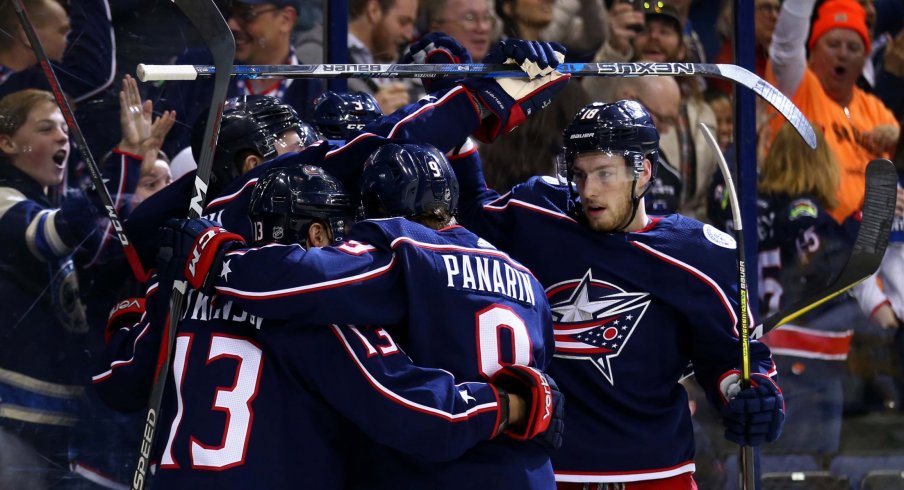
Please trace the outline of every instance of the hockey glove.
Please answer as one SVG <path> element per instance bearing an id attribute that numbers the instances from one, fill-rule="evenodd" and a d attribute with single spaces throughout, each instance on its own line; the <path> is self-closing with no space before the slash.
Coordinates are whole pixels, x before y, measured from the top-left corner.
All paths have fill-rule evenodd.
<path id="1" fill-rule="evenodd" d="M 502 134 L 509 132 L 523 122 L 525 118 L 547 106 L 555 94 L 563 89 L 570 75 L 560 73 L 554 70 L 564 59 L 565 48 L 556 43 L 510 39 L 500 41 L 491 49 L 483 62 L 489 64 L 497 63 L 517 64 L 530 78 L 468 78 L 460 83 L 479 99 L 481 106 L 491 114 L 484 118 L 480 127 L 475 131 L 474 136 L 480 140 L 489 143 Z"/>
<path id="2" fill-rule="evenodd" d="M 161 229 L 161 251 L 158 255 L 158 272 L 162 279 L 179 280 L 186 279 L 192 288 L 211 295 L 214 291 L 214 287 L 221 270 L 223 257 L 230 250 L 244 246 L 246 241 L 239 235 L 229 232 L 214 221 L 198 218 L 199 219 L 180 220 L 170 219 Z M 171 250 L 169 254 L 165 253 L 167 249 Z"/>
<path id="3" fill-rule="evenodd" d="M 138 322 L 145 311 L 145 298 L 128 298 L 114 305 L 110 312 L 106 325 L 104 336 L 104 341 L 106 345 L 110 340 L 121 328 L 131 326 Z"/>
<path id="4" fill-rule="evenodd" d="M 447 34 L 440 32 L 431 32 L 409 46 L 400 58 L 399 63 L 404 64 L 416 63 L 423 64 L 448 64 L 473 63 L 469 52 L 456 40 Z M 459 80 L 452 77 L 436 77 L 434 78 L 422 78 L 421 81 L 427 93 L 436 92 L 450 88 L 456 85 Z"/>
<path id="5" fill-rule="evenodd" d="M 723 375 L 720 382 L 720 388 L 723 404 L 720 410 L 725 428 L 725 438 L 742 446 L 757 446 L 765 442 L 771 442 L 777 439 L 781 434 L 785 416 L 783 395 L 777 384 L 768 376 L 758 373 L 751 374 L 750 387 L 742 390 L 740 386 L 740 371 L 734 370 Z"/>
<path id="6" fill-rule="evenodd" d="M 526 440 L 531 439 L 545 447 L 555 449 L 561 446 L 564 429 L 564 398 L 552 378 L 536 369 L 521 365 L 509 365 L 504 367 L 490 378 L 490 383 L 500 389 L 500 397 L 509 392 L 521 396 L 528 405 L 528 412 L 523 426 L 509 425 L 503 428 L 503 433 L 517 440 Z"/>
<path id="7" fill-rule="evenodd" d="M 99 244 L 100 234 L 97 223 L 99 215 L 98 210 L 84 192 L 78 189 L 68 189 L 64 195 L 59 212 L 54 217 L 54 223 L 64 243 L 72 249 L 82 247 L 88 250 L 94 250 Z"/>

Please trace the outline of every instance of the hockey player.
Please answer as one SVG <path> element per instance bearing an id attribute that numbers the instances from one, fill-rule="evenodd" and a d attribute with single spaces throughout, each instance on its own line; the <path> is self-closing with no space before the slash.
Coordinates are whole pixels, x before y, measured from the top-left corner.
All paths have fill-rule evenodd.
<path id="1" fill-rule="evenodd" d="M 318 138 L 310 126 L 300 120 L 295 110 L 276 97 L 259 95 L 230 98 L 225 106 L 209 181 L 208 194 L 215 196 L 239 176 L 264 162 L 286 153 L 298 151 L 315 142 Z M 152 269 L 158 248 L 158 229 L 170 218 L 181 218 L 187 215 L 194 182 L 195 172 L 189 172 L 138 206 L 124 223 L 126 233 L 133 242 L 145 268 Z M 196 159 L 200 158 L 206 120 L 201 118 L 193 129 L 192 148 Z"/>
<path id="2" fill-rule="evenodd" d="M 314 110 L 312 122 L 318 131 L 328 140 L 332 143 L 340 146 L 360 134 L 367 124 L 382 116 L 383 114 L 377 102 L 371 94 L 364 92 L 339 93 L 327 90 L 314 101 Z"/>
<path id="3" fill-rule="evenodd" d="M 252 314 L 281 319 L 304 317 L 318 323 L 347 323 L 395 326 L 401 345 L 418 363 L 450 371 L 460 380 L 489 381 L 534 400 L 538 389 L 557 391 L 553 382 L 528 365 L 543 370 L 550 359 L 552 340 L 549 309 L 542 288 L 527 269 L 454 222 L 459 186 L 444 155 L 431 146 L 388 143 L 374 152 L 364 165 L 361 188 L 363 213 L 368 220 L 357 223 L 341 245 L 306 251 L 300 247 L 270 246 L 225 252 L 229 245 L 215 244 L 184 251 L 196 268 L 188 279 L 197 285 L 206 280 L 223 299 L 228 299 Z M 381 480 L 380 488 L 450 488 L 536 489 L 553 487 L 554 477 L 545 447 L 515 442 L 545 433 L 539 440 L 554 448 L 561 440 L 560 427 L 544 430 L 564 402 L 556 395 L 554 407 L 547 405 L 535 424 L 505 433 L 512 436 L 476 446 L 451 463 L 438 463 L 379 447 L 368 456 Z M 288 230 L 284 221 L 251 219 L 265 241 Z M 398 347 L 382 342 L 374 345 L 370 355 L 383 356 L 395 353 Z M 197 244 L 203 243 L 210 230 L 199 234 Z M 430 305 L 444 304 L 441 315 Z M 259 181 L 255 193 L 266 190 Z M 273 271 L 261 277 L 260 270 Z"/>
<path id="4" fill-rule="evenodd" d="M 736 250 L 734 239 L 710 226 L 676 214 L 649 218 L 644 210 L 644 196 L 654 179 L 658 160 L 658 133 L 647 110 L 637 102 L 623 101 L 612 103 L 591 103 L 578 112 L 564 134 L 563 182 L 536 176 L 502 196 L 486 188 L 475 151 L 463 154 L 452 163 L 462 185 L 462 223 L 530 267 L 544 287 L 552 309 L 557 353 L 549 368 L 568 400 L 568 438 L 552 458 L 560 488 L 596 488 L 610 484 L 647 489 L 693 489 L 694 443 L 686 393 L 678 381 L 690 361 L 708 398 L 721 408 L 727 438 L 740 444 L 757 445 L 777 438 L 783 425 L 783 397 L 773 378 L 775 371 L 768 348 L 758 342 L 750 342 L 752 388 L 739 390 L 739 357 Z"/>
<path id="5" fill-rule="evenodd" d="M 0 428 L 0 488 L 49 488 L 57 485 L 68 472 L 67 443 L 71 428 L 75 424 L 79 397 L 83 389 L 79 376 L 84 366 L 79 344 L 85 341 L 88 329 L 72 258 L 87 259 L 96 247 L 99 234 L 94 221 L 101 216 L 82 193 L 74 191 L 65 197 L 60 207 L 51 205 L 47 190 L 62 183 L 71 148 L 66 124 L 51 92 L 27 89 L 0 98 L 0 237 L 3 244 L 0 258 Z M 29 471 L 8 467 L 14 460 L 6 457 L 15 454 Z"/>
<path id="6" fill-rule="evenodd" d="M 476 443 L 496 437 L 500 432 L 542 418 L 541 406 L 523 405 L 525 399 L 484 383 L 457 383 L 447 371 L 416 367 L 384 329 L 336 325 L 305 328 L 312 316 L 295 316 L 291 319 L 261 319 L 224 296 L 211 296 L 203 290 L 188 289 L 186 315 L 179 325 L 173 365 L 159 424 L 161 437 L 152 458 L 160 461 L 153 488 L 253 488 L 286 489 L 304 487 L 323 489 L 346 488 L 353 470 L 343 468 L 357 430 L 381 443 L 432 462 L 454 458 Z M 317 252 L 315 248 L 342 241 L 355 209 L 340 183 L 316 166 L 277 168 L 261 180 L 251 204 L 250 218 L 268 230 L 261 243 L 292 244 L 277 249 Z M 123 410 L 144 407 L 150 390 L 167 303 L 166 298 L 173 265 L 180 269 L 185 260 L 163 261 L 161 279 L 148 288 L 147 312 L 136 325 L 118 330 L 111 339 L 107 368 L 93 379 L 103 398 Z M 212 222 L 199 220 L 200 227 L 181 229 L 163 242 L 169 253 L 184 237 L 214 231 L 211 246 L 237 237 L 220 228 L 204 228 Z"/>

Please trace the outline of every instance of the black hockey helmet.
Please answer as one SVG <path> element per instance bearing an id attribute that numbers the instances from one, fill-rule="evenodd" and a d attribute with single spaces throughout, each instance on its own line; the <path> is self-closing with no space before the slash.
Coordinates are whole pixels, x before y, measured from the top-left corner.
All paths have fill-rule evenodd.
<path id="1" fill-rule="evenodd" d="M 457 179 L 446 157 L 434 147 L 426 144 L 390 143 L 381 147 L 370 155 L 364 165 L 361 178 L 361 195 L 364 217 L 370 218 L 393 217 L 397 216 L 410 217 L 444 211 L 451 215 L 455 215 L 459 194 L 459 187 Z"/>
<path id="2" fill-rule="evenodd" d="M 278 243 L 285 244 L 299 243 L 307 248 L 307 232 L 313 220 L 320 220 L 329 226 L 334 244 L 345 240 L 347 229 L 354 222 L 355 207 L 340 181 L 328 174 L 320 167 L 312 165 L 278 167 L 268 170 L 256 183 L 250 203 L 249 217 L 253 224 L 254 244 Z"/>
<path id="3" fill-rule="evenodd" d="M 363 92 L 338 93 L 331 91 L 326 91 L 314 100 L 314 115 L 311 122 L 320 133 L 328 139 L 348 141 L 358 134 L 367 123 L 383 115 L 381 110 L 375 98 L 370 94 Z"/>
<path id="4" fill-rule="evenodd" d="M 565 173 L 560 171 L 560 175 L 571 182 L 575 155 L 587 152 L 605 152 L 624 156 L 627 165 L 631 166 L 635 179 L 643 172 L 643 162 L 645 158 L 651 160 L 654 176 L 659 158 L 659 134 L 651 116 L 643 105 L 633 100 L 623 100 L 612 103 L 594 102 L 583 107 L 563 133 Z"/>
<path id="5" fill-rule="evenodd" d="M 212 164 L 209 184 L 212 196 L 217 194 L 213 189 L 221 190 L 241 174 L 237 159 L 244 151 L 252 152 L 266 161 L 276 155 L 274 133 L 257 118 L 262 108 L 269 108 L 272 104 L 270 99 L 279 100 L 272 97 L 260 96 L 244 96 L 228 99 L 225 105 Z M 205 110 L 193 126 L 191 144 L 193 156 L 196 162 L 200 161 L 201 150 L 205 142 L 204 137 L 207 120 L 207 115 Z M 288 123 L 283 119 L 271 122 L 276 127 L 282 127 Z"/>

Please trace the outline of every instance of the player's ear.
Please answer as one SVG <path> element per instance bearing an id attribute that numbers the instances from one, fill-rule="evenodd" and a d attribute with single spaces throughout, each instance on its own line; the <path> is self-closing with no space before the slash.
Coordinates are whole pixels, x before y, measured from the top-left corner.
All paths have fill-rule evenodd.
<path id="1" fill-rule="evenodd" d="M 643 164 L 644 168 L 643 174 L 639 177 L 638 187 L 642 188 L 648 184 L 652 177 L 652 165 L 651 161 L 646 157 Z"/>
<path id="2" fill-rule="evenodd" d="M 241 169 L 241 175 L 246 173 L 257 166 L 263 161 L 261 157 L 257 155 L 253 154 L 247 155 L 242 163 Z"/>
<path id="3" fill-rule="evenodd" d="M 311 223 L 308 229 L 308 233 L 307 242 L 310 247 L 320 247 L 329 246 L 331 242 L 330 234 L 328 228 L 321 222 L 316 221 Z"/>

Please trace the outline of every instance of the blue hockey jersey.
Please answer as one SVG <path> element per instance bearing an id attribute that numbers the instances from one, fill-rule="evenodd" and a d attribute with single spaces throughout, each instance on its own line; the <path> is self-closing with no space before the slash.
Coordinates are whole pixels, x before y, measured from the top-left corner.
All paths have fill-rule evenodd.
<path id="1" fill-rule="evenodd" d="M 455 226 L 437 231 L 401 218 L 361 221 L 352 228 L 345 242 L 335 247 L 307 250 L 295 245 L 271 245 L 227 253 L 216 290 L 251 313 L 276 318 L 304 317 L 316 323 L 349 323 L 395 326 L 399 340 L 416 364 L 448 370 L 461 380 L 487 380 L 505 364 L 524 364 L 544 369 L 550 361 L 552 334 L 549 311 L 542 287 L 526 268 L 464 228 Z M 550 488 L 554 481 L 548 455 L 539 445 L 496 439 L 472 449 L 454 462 L 435 464 L 420 458 L 381 454 L 374 471 L 386 476 L 386 488 L 469 488 L 522 489 Z"/>
<path id="2" fill-rule="evenodd" d="M 771 315 L 800 299 L 806 293 L 827 283 L 842 270 L 853 245 L 852 237 L 846 231 L 859 226 L 846 221 L 845 226 L 839 225 L 820 203 L 810 195 L 763 194 L 757 198 L 759 243 L 758 254 L 762 313 Z M 851 296 L 844 294 L 831 300 L 800 317 L 792 324 L 784 325 L 766 335 L 762 340 L 777 354 L 807 359 L 806 364 L 811 373 L 818 368 L 821 375 L 840 376 L 847 358 L 856 325 L 868 322 Z"/>
<path id="3" fill-rule="evenodd" d="M 159 436 L 153 459 L 159 462 L 152 488 L 198 488 L 345 489 L 351 466 L 362 464 L 349 459 L 355 427 L 376 441 L 426 460 L 441 461 L 455 458 L 477 442 L 491 438 L 499 422 L 497 391 L 485 383 L 457 383 L 447 371 L 417 367 L 383 328 L 342 326 L 305 327 L 304 322 L 263 320 L 241 309 L 234 301 L 222 296 L 211 297 L 189 289 L 183 319 L 179 324 L 172 364 L 158 426 Z M 168 305 L 168 297 L 154 280 L 147 292 L 147 312 L 139 323 L 119 331 L 109 342 L 107 366 L 92 379 L 102 399 L 121 410 L 136 410 L 146 405 L 163 332 L 161 321 Z"/>
<path id="4" fill-rule="evenodd" d="M 461 221 L 467 226 L 530 268 L 545 288 L 552 311 L 556 353 L 549 370 L 567 399 L 566 422 L 568 432 L 562 447 L 552 455 L 557 481 L 584 482 L 623 482 L 665 478 L 694 470 L 694 440 L 686 392 L 678 382 L 690 361 L 698 379 L 712 401 L 719 400 L 717 381 L 722 374 L 739 365 L 741 352 L 738 331 L 736 244 L 730 236 L 698 221 L 677 215 L 654 217 L 646 228 L 632 233 L 592 233 L 571 214 L 567 189 L 553 179 L 536 177 L 501 196 L 486 188 L 476 153 L 464 153 L 452 163 L 461 184 Z M 752 372 L 776 373 L 767 347 L 751 341 Z"/>

